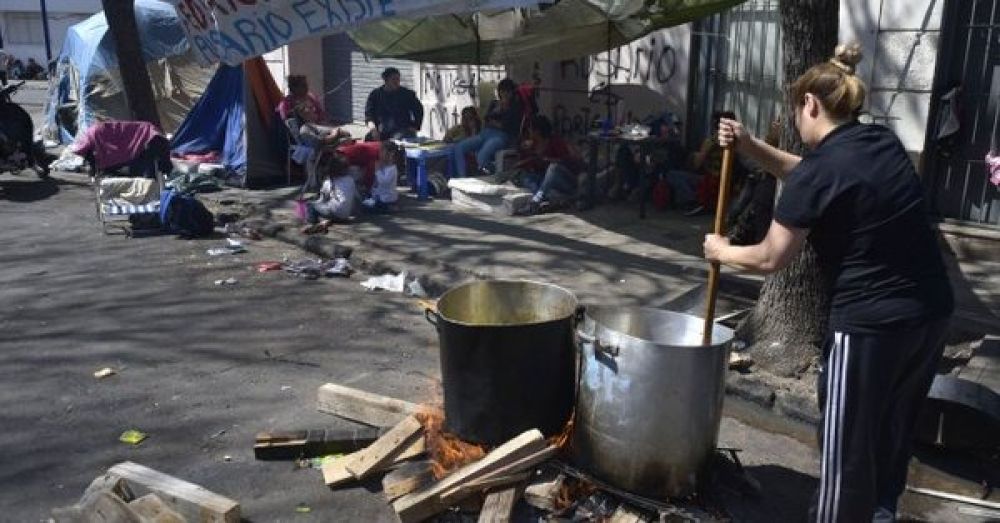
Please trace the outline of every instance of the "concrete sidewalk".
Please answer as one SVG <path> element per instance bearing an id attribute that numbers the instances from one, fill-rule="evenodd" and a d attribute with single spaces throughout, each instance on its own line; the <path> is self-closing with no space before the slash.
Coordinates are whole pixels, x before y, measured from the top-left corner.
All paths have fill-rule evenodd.
<path id="1" fill-rule="evenodd" d="M 584 303 L 657 307 L 706 280 L 707 266 L 702 257 L 702 239 L 711 227 L 712 216 L 687 217 L 678 212 L 650 210 L 647 220 L 639 219 L 636 204 L 606 204 L 585 212 L 556 213 L 524 217 L 509 217 L 461 209 L 447 200 L 419 201 L 405 194 L 396 213 L 388 215 L 362 216 L 355 224 L 333 226 L 328 234 L 311 239 L 298 234 L 291 201 L 298 192 L 289 188 L 266 191 L 229 190 L 202 196 L 209 201 L 230 201 L 258 226 L 268 225 L 272 232 L 280 231 L 285 239 L 305 245 L 340 244 L 357 248 L 357 257 L 388 270 L 409 269 L 411 273 L 420 274 L 445 287 L 467 277 L 524 278 L 559 284 L 576 293 Z M 946 257 L 955 290 L 958 309 L 956 317 L 964 332 L 1000 331 L 1000 240 L 968 255 L 948 232 L 945 236 Z M 723 313 L 752 304 L 763 277 L 724 268 L 720 291 L 725 303 Z"/>

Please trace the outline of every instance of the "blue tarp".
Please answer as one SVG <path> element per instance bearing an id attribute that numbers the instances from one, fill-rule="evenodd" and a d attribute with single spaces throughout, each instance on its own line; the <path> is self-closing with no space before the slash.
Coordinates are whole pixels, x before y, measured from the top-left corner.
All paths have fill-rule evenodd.
<path id="1" fill-rule="evenodd" d="M 69 79 L 75 82 L 73 89 L 80 98 L 78 104 L 80 130 L 84 129 L 94 121 L 93 96 L 108 96 L 121 89 L 115 43 L 108 30 L 106 18 L 102 11 L 69 28 L 58 59 L 56 84 L 57 88 L 51 90 L 45 120 L 47 126 L 56 127 L 55 114 L 57 107 L 70 101 Z M 174 7 L 166 2 L 155 0 L 135 0 L 135 14 L 144 58 L 147 62 L 188 53 L 190 48 Z"/>
<path id="2" fill-rule="evenodd" d="M 230 171 L 240 172 L 246 167 L 244 88 L 244 76 L 242 66 L 228 66 L 221 63 L 205 92 L 178 129 L 172 140 L 172 151 L 177 154 L 201 154 L 210 151 L 219 151 L 225 168 Z"/>

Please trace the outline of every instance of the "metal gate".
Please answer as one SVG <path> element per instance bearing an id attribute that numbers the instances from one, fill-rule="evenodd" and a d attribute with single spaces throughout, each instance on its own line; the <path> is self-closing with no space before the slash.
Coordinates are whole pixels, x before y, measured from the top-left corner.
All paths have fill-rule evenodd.
<path id="1" fill-rule="evenodd" d="M 696 22 L 693 29 L 692 68 L 696 71 L 706 71 L 707 75 L 692 74 L 691 92 L 696 93 L 692 98 L 688 143 L 699 143 L 700 139 L 714 131 L 707 129 L 711 113 L 716 110 L 732 110 L 743 123 L 758 136 L 765 136 L 771 122 L 783 109 L 781 29 L 778 0 L 749 0 L 739 6 Z"/>
<path id="2" fill-rule="evenodd" d="M 994 227 L 1000 226 L 1000 189 L 990 181 L 984 156 L 992 149 L 1000 153 L 1000 37 L 1000 0 L 948 0 L 942 28 L 943 40 L 939 56 L 933 104 L 926 143 L 929 161 L 927 182 L 935 212 L 944 218 Z M 949 133 L 957 125 L 957 131 Z"/>

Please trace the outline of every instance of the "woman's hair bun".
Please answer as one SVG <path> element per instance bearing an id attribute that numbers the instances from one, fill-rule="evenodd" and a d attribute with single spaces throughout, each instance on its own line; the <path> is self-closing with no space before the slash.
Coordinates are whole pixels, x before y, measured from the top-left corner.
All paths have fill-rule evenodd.
<path id="1" fill-rule="evenodd" d="M 834 57 L 830 60 L 833 64 L 850 74 L 854 74 L 855 66 L 862 60 L 863 56 L 860 44 L 855 43 L 849 44 L 841 44 L 836 47 Z"/>

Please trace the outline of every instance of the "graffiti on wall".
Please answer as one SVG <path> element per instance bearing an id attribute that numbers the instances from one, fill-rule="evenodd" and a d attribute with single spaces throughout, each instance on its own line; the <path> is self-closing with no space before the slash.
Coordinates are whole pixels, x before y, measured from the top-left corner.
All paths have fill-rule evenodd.
<path id="1" fill-rule="evenodd" d="M 434 138 L 441 138 L 448 129 L 458 123 L 460 112 L 466 105 L 481 106 L 477 90 L 480 83 L 486 82 L 494 84 L 506 77 L 506 69 L 501 66 L 481 66 L 424 64 L 420 64 L 419 70 L 417 94 L 425 108 L 425 116 L 421 133 Z"/>
<path id="2" fill-rule="evenodd" d="M 678 53 L 662 31 L 625 46 L 592 56 L 560 61 L 544 70 L 548 73 L 542 84 L 553 89 L 556 94 L 548 111 L 558 132 L 568 136 L 578 136 L 587 132 L 597 120 L 606 119 L 610 104 L 612 119 L 617 122 L 633 120 L 633 115 L 643 116 L 663 109 L 671 92 L 675 98 L 683 98 L 683 87 L 677 79 L 680 62 Z"/>

